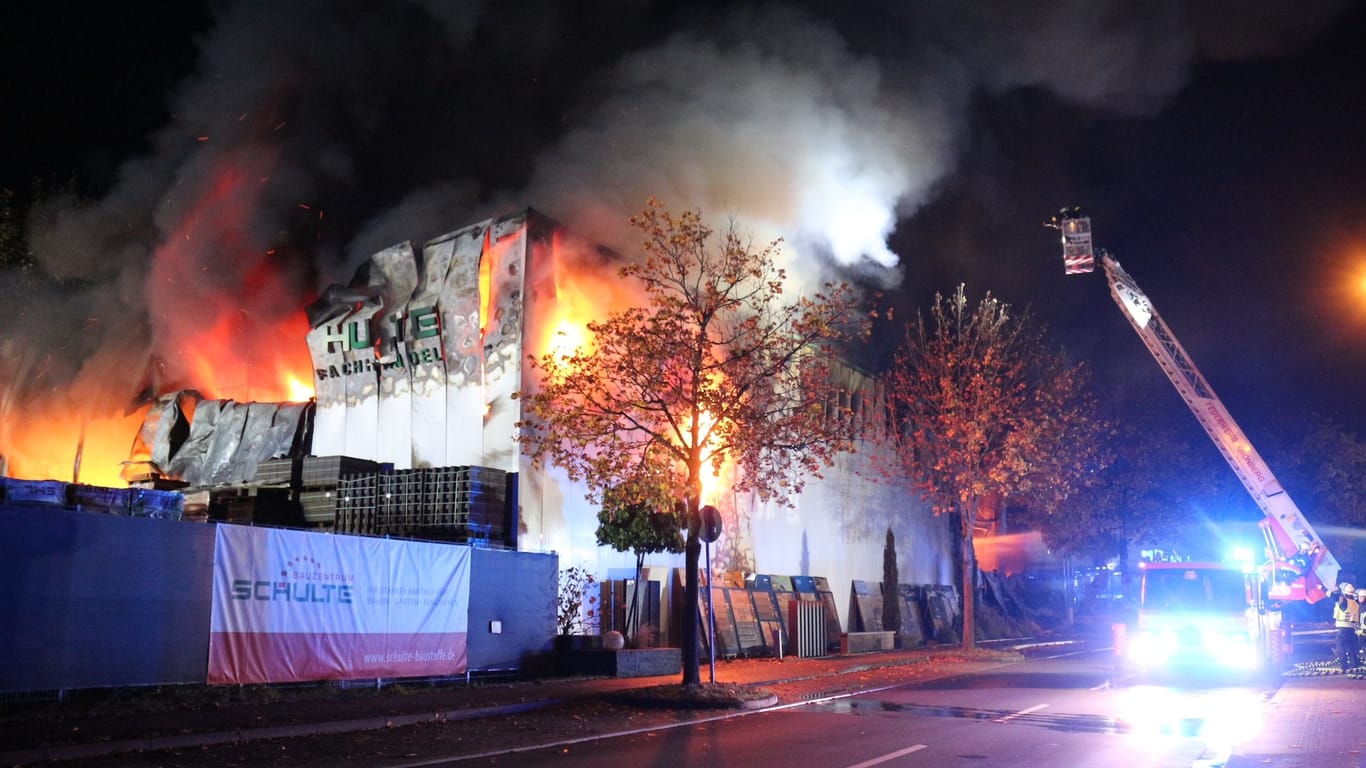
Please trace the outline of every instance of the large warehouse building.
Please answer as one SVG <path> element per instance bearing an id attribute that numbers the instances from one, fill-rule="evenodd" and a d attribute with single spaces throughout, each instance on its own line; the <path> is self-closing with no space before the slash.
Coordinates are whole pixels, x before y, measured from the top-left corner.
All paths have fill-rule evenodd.
<path id="1" fill-rule="evenodd" d="M 518 451 L 516 424 L 522 415 L 515 393 L 535 387 L 527 357 L 547 351 L 557 338 L 608 312 L 621 292 L 610 257 L 531 210 L 471 225 L 421 244 L 402 243 L 375 254 L 349 287 L 337 286 L 311 310 L 309 345 L 314 360 L 317 407 L 312 453 L 337 454 L 393 464 L 396 469 L 470 465 L 516 473 L 516 546 L 521 549 L 559 552 L 563 566 L 580 565 L 603 578 L 631 568 L 633 560 L 596 544 L 597 511 L 584 501 L 584 489 L 568 483 L 554 468 L 540 469 Z M 865 455 L 845 455 L 824 480 L 812 483 L 790 509 L 727 491 L 723 480 L 706 502 L 721 508 L 726 524 L 719 546 L 721 565 L 739 571 L 826 577 L 841 603 L 855 580 L 880 581 L 887 530 L 893 531 L 903 583 L 952 584 L 951 529 L 904 489 L 871 481 Z M 875 381 L 850 369 L 844 372 L 852 402 L 877 403 Z M 658 565 L 682 565 L 666 559 Z"/>

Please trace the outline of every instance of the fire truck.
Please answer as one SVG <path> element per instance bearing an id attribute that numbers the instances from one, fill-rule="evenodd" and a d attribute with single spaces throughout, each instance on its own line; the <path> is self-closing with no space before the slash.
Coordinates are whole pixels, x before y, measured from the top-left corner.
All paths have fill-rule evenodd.
<path id="1" fill-rule="evenodd" d="M 1101 249 L 1098 257 L 1117 305 L 1264 515 L 1259 524 L 1266 549 L 1263 562 L 1155 562 L 1143 563 L 1136 631 L 1130 631 L 1117 651 L 1130 666 L 1143 671 L 1190 664 L 1204 668 L 1279 669 L 1291 649 L 1292 624 L 1284 618 L 1287 605 L 1312 604 L 1328 596 L 1335 588 L 1341 567 L 1212 389 L 1144 292 L 1113 257 Z M 1093 272 L 1097 254 L 1093 248 L 1090 219 L 1075 209 L 1064 210 L 1047 225 L 1061 231 L 1065 273 L 1071 275 Z"/>

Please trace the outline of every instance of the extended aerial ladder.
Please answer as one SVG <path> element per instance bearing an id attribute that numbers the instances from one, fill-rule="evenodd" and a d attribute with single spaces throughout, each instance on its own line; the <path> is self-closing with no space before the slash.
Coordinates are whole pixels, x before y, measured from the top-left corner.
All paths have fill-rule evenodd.
<path id="1" fill-rule="evenodd" d="M 1264 515 L 1260 524 L 1276 578 L 1272 578 L 1267 599 L 1282 602 L 1305 601 L 1313 603 L 1327 596 L 1336 586 L 1340 565 L 1221 402 L 1143 291 L 1115 259 L 1102 250 L 1099 255 L 1114 300 Z M 1095 270 L 1090 218 L 1066 210 L 1047 225 L 1061 230 L 1066 274 L 1080 274 Z"/>

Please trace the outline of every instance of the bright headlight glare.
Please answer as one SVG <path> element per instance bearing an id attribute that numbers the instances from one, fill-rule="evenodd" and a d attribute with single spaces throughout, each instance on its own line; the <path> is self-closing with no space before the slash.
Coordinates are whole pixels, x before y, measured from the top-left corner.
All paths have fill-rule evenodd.
<path id="1" fill-rule="evenodd" d="M 1244 669 L 1251 669 L 1256 667 L 1258 659 L 1258 654 L 1249 637 L 1243 634 L 1227 635 L 1227 641 L 1222 652 L 1226 665 Z"/>
<path id="2" fill-rule="evenodd" d="M 1151 666 L 1164 664 L 1175 652 L 1177 645 L 1177 638 L 1174 633 L 1166 632 L 1141 632 L 1135 637 L 1130 646 L 1130 656 L 1138 663 Z"/>
<path id="3" fill-rule="evenodd" d="M 1240 668 L 1251 668 L 1255 666 L 1257 658 L 1255 650 L 1246 634 L 1206 630 L 1202 633 L 1201 640 L 1204 651 L 1219 665 Z"/>
<path id="4" fill-rule="evenodd" d="M 1197 646 L 1186 646 L 1192 660 L 1203 659 L 1204 664 L 1243 669 L 1253 669 L 1257 663 L 1257 650 L 1246 633 L 1205 629 L 1200 632 Z M 1183 653 L 1178 633 L 1170 630 L 1152 631 L 1139 632 L 1131 639 L 1128 652 L 1130 660 L 1142 666 L 1153 668 L 1167 665 Z"/>

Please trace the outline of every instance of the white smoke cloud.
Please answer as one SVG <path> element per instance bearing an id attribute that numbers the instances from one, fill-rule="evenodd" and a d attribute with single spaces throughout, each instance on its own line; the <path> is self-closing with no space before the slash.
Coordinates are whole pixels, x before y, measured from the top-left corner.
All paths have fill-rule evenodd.
<path id="1" fill-rule="evenodd" d="M 784 236 L 813 272 L 824 256 L 845 267 L 866 261 L 888 269 L 899 261 L 886 245 L 901 205 L 919 203 L 953 163 L 952 120 L 940 103 L 886 92 L 877 62 L 852 54 L 844 40 L 807 15 L 780 9 L 737 16 L 712 40 L 682 32 L 658 47 L 627 56 L 614 68 L 609 95 L 541 160 L 525 195 L 567 222 L 586 222 L 595 235 L 614 238 L 614 246 L 632 242 L 621 230 L 622 212 L 636 210 L 651 194 L 672 207 L 699 208 L 713 219 L 732 213 L 762 241 Z M 764 35 L 742 37 L 740 29 L 764 29 Z"/>

